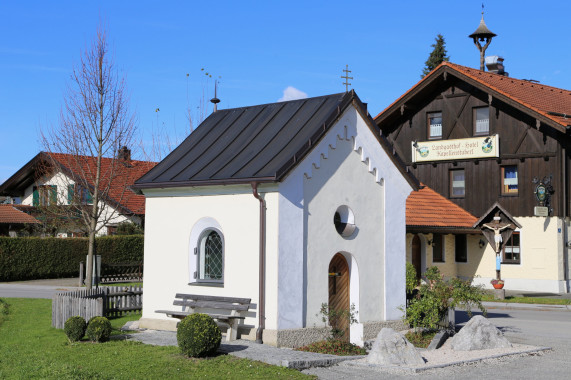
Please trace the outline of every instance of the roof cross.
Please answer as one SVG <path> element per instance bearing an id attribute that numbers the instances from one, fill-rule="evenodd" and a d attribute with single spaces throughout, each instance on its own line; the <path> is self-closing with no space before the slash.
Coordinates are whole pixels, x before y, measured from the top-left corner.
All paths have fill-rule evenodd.
<path id="1" fill-rule="evenodd" d="M 345 79 L 345 82 L 343 82 L 346 88 L 346 92 L 348 92 L 348 88 L 351 84 L 350 82 L 349 84 L 349 79 L 355 79 L 352 77 L 350 77 L 347 75 L 353 71 L 349 70 L 348 69 L 348 65 L 346 65 L 346 67 L 343 71 L 345 72 L 345 76 L 341 76 L 342 79 Z"/>

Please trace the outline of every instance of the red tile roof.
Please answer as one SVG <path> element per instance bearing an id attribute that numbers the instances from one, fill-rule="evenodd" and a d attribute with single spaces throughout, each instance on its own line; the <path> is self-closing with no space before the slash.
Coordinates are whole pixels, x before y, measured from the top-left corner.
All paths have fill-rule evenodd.
<path id="1" fill-rule="evenodd" d="M 392 107 L 406 97 L 422 84 L 433 80 L 435 75 L 438 77 L 445 67 L 450 71 L 458 73 L 485 86 L 503 96 L 532 110 L 564 127 L 571 125 L 571 91 L 528 81 L 509 77 L 459 65 L 449 62 L 443 62 L 375 117 L 377 119 Z M 570 115 L 567 117 L 552 115 L 548 112 L 553 112 L 561 114 Z"/>
<path id="2" fill-rule="evenodd" d="M 571 91 L 528 81 L 512 78 L 459 65 L 443 61 L 443 65 L 448 66 L 504 95 L 525 106 L 538 112 L 544 116 L 564 126 L 571 125 Z M 568 119 L 560 116 L 549 115 L 549 111 L 569 115 Z"/>
<path id="3" fill-rule="evenodd" d="M 470 213 L 423 184 L 424 187 L 417 191 L 413 191 L 406 200 L 406 223 L 407 227 L 431 227 L 454 228 L 471 228 L 478 219 Z"/>
<path id="4" fill-rule="evenodd" d="M 113 206 L 123 208 L 120 212 L 124 213 L 145 214 L 145 196 L 136 194 L 130 189 L 134 182 L 157 164 L 154 162 L 130 160 L 127 165 L 123 164 L 120 160 L 109 158 L 102 158 L 102 178 L 114 178 L 111 182 L 105 201 Z M 52 153 L 52 156 L 62 167 L 67 169 L 68 175 L 77 176 L 81 178 L 87 178 L 88 183 L 92 185 L 95 181 L 96 158 L 87 156 L 77 156 L 68 154 Z M 107 186 L 109 181 L 103 180 L 99 188 L 104 190 Z"/>
<path id="5" fill-rule="evenodd" d="M 9 205 L 0 205 L 0 224 L 37 224 L 40 222 L 30 215 L 17 209 L 13 205 L 7 204 Z"/>

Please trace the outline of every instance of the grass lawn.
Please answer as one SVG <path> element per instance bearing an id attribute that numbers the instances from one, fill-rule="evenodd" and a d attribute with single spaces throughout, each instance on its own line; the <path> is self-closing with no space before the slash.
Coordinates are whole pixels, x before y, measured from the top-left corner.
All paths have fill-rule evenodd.
<path id="1" fill-rule="evenodd" d="M 250 379 L 313 378 L 302 374 L 298 371 L 225 355 L 207 359 L 188 359 L 180 354 L 178 347 L 161 347 L 145 345 L 138 342 L 115 340 L 105 343 L 97 344 L 86 341 L 69 345 L 65 332 L 51 327 L 51 300 L 43 299 L 30 299 L 6 298 L 2 300 L 9 305 L 9 315 L 0 315 L 0 379 L 177 379 L 181 378 Z M 138 315 L 110 320 L 115 330 L 129 320 L 138 319 Z"/>
<path id="2" fill-rule="evenodd" d="M 514 303 L 541 304 L 554 305 L 571 305 L 571 300 L 567 299 L 559 298 L 552 298 L 530 297 L 522 297 L 506 296 L 505 300 L 501 300 L 495 299 L 493 295 L 489 294 L 485 294 L 482 301 L 491 302 Z"/>

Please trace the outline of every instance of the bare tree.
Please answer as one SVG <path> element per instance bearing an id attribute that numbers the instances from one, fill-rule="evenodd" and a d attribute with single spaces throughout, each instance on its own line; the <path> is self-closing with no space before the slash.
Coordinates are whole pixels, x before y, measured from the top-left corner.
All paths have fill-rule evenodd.
<path id="1" fill-rule="evenodd" d="M 123 147 L 132 146 L 135 129 L 135 116 L 129 110 L 124 78 L 119 73 L 114 64 L 107 40 L 106 31 L 100 27 L 93 42 L 82 53 L 79 64 L 74 68 L 61 111 L 59 124 L 42 132 L 42 142 L 49 158 L 49 166 L 52 173 L 65 173 L 59 180 L 68 182 L 68 191 L 66 212 L 71 212 L 84 223 L 89 239 L 87 266 L 87 287 L 91 289 L 96 234 L 107 224 L 116 220 L 121 200 L 132 195 L 125 185 L 127 169 L 130 164 L 130 151 Z M 116 207 L 110 207 L 108 201 L 112 199 Z M 61 193 L 57 197 L 64 197 Z"/>

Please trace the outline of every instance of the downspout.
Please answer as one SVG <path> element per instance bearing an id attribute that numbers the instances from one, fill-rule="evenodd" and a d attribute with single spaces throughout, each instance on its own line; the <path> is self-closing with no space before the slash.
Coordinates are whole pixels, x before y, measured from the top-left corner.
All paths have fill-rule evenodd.
<path id="1" fill-rule="evenodd" d="M 564 284 L 566 293 L 570 292 L 568 277 L 569 263 L 569 250 L 567 246 L 567 218 L 568 212 L 567 197 L 567 193 L 569 182 L 567 175 L 567 162 L 566 151 L 565 147 L 562 147 L 562 164 L 563 184 L 562 188 L 563 208 L 563 227 L 562 225 L 563 249 Z"/>
<path id="2" fill-rule="evenodd" d="M 260 219 L 259 228 L 259 298 L 258 327 L 256 334 L 256 343 L 263 344 L 262 336 L 265 325 L 265 242 L 266 220 L 266 205 L 265 201 L 258 193 L 258 182 L 251 182 L 254 197 L 259 200 L 259 215 Z"/>

